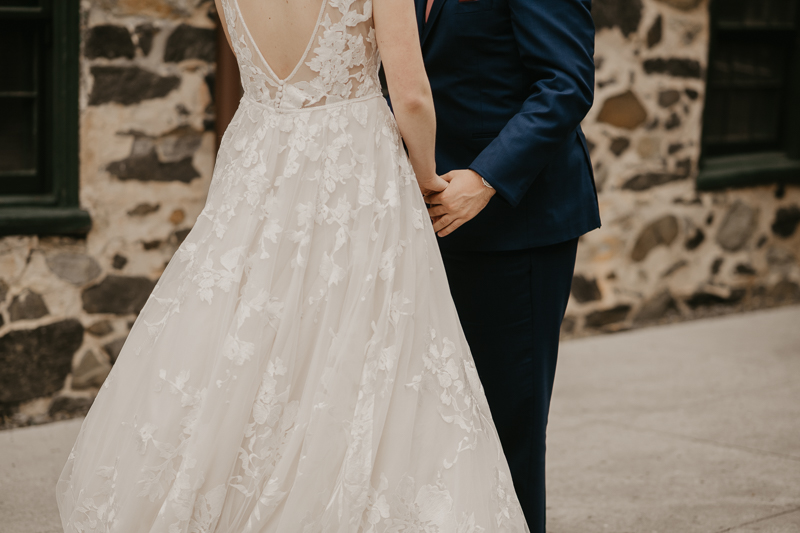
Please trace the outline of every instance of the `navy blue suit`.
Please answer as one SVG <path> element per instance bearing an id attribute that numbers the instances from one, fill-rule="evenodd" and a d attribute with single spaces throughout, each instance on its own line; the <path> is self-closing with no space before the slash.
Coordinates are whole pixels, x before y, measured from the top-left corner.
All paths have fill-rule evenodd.
<path id="1" fill-rule="evenodd" d="M 557 358 L 560 327 L 569 296 L 579 236 L 600 226 L 598 203 L 590 159 L 580 124 L 593 102 L 594 78 L 594 26 L 591 16 L 591 0 L 435 0 L 427 23 L 424 19 L 427 0 L 416 0 L 423 57 L 432 89 L 437 119 L 436 158 L 438 174 L 470 167 L 498 190 L 483 211 L 439 242 L 453 298 L 487 396 L 520 501 L 532 533 L 545 532 L 545 494 L 544 477 L 545 433 Z"/>
<path id="2" fill-rule="evenodd" d="M 443 250 L 507 250 L 528 248 L 566 241 L 600 226 L 600 222 L 591 165 L 580 123 L 592 105 L 594 85 L 594 28 L 588 0 L 435 0 L 427 24 L 424 20 L 426 0 L 416 0 L 423 55 L 432 88 L 437 118 L 437 171 L 442 174 L 454 169 L 471 168 L 483 176 L 499 192 L 479 215 L 439 242 Z"/>

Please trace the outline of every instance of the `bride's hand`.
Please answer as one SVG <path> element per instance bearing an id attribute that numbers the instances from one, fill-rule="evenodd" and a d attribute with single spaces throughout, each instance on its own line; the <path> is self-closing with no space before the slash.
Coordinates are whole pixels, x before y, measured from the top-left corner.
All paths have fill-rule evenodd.
<path id="1" fill-rule="evenodd" d="M 426 197 L 437 192 L 441 192 L 448 186 L 448 182 L 438 175 L 434 174 L 431 178 L 425 179 L 417 179 L 419 187 L 423 197 Z"/>

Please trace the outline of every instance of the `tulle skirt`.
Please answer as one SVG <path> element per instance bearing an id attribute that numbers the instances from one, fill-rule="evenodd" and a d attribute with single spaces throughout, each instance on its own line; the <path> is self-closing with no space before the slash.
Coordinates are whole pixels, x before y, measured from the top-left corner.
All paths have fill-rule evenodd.
<path id="1" fill-rule="evenodd" d="M 451 296 L 432 227 L 392 115 L 381 97 L 282 113 L 245 97 L 223 138 L 206 202 L 193 228 L 173 256 L 137 318 L 113 368 L 91 408 L 57 484 L 57 498 L 65 532 L 259 532 L 527 532 L 490 413 Z"/>

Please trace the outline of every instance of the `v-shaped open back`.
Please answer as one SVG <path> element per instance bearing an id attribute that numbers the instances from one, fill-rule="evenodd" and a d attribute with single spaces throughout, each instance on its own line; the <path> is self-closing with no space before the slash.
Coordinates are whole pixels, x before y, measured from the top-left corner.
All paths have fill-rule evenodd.
<path id="1" fill-rule="evenodd" d="M 285 82 L 291 78 L 302 64 L 307 56 L 314 42 L 325 8 L 326 0 L 316 0 L 318 5 L 309 16 L 309 20 L 288 20 L 272 21 L 272 23 L 284 28 L 291 26 L 293 22 L 302 26 L 307 23 L 313 23 L 313 27 L 310 33 L 304 33 L 308 36 L 302 43 L 292 42 L 284 36 L 272 35 L 268 28 L 260 32 L 252 31 L 242 8 L 242 0 L 233 0 L 236 6 L 237 12 L 242 22 L 242 26 L 257 52 L 260 59 L 266 67 L 268 71 L 276 80 Z M 282 79 L 274 66 L 278 61 L 269 62 L 266 58 L 264 43 L 265 37 L 270 37 L 277 42 L 270 43 L 274 53 L 280 55 L 280 47 L 287 48 L 303 46 L 304 50 L 297 60 L 291 63 L 293 69 Z M 264 0 L 244 0 L 245 4 L 250 3 L 249 7 L 252 11 L 260 3 L 263 10 Z M 296 19 L 303 18 L 302 14 L 284 15 L 284 19 L 292 16 Z M 249 14 L 255 19 L 255 13 Z M 286 2 L 286 5 L 297 5 Z M 272 5 L 277 0 L 272 0 Z"/>
<path id="2" fill-rule="evenodd" d="M 224 18 L 239 65 L 245 96 L 275 108 L 286 110 L 326 105 L 346 100 L 380 95 L 380 84 L 378 80 L 379 57 L 372 17 L 372 0 L 321 0 L 314 27 L 303 53 L 291 72 L 284 78 L 278 76 L 259 47 L 237 0 L 221 0 Z M 303 23 L 296 18 L 291 21 L 280 21 L 280 24 Z"/>

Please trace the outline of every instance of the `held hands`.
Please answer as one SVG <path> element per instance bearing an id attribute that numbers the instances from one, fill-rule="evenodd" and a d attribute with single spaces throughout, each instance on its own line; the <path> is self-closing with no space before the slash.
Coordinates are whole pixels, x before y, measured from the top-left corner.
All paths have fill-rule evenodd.
<path id="1" fill-rule="evenodd" d="M 434 173 L 432 177 L 428 179 L 417 179 L 419 187 L 423 197 L 443 191 L 448 186 L 448 182 L 440 176 Z"/>
<path id="2" fill-rule="evenodd" d="M 426 203 L 430 205 L 428 209 L 433 225 L 434 230 L 440 238 L 448 235 L 473 218 L 484 209 L 496 191 L 484 185 L 480 175 L 469 169 L 461 169 L 452 171 L 440 177 L 446 183 L 446 187 L 438 193 L 435 188 L 427 193 L 423 190 Z"/>

